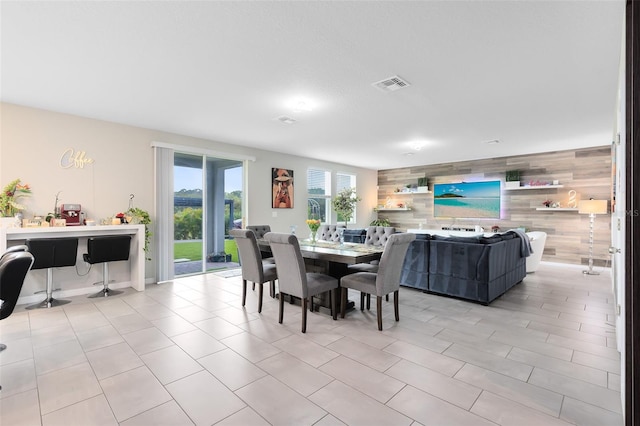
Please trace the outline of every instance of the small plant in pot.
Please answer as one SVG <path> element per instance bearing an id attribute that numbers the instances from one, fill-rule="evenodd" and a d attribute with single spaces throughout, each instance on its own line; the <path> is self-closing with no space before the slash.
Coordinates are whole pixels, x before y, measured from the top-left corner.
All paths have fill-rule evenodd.
<path id="1" fill-rule="evenodd" d="M 520 171 L 518 170 L 508 170 L 510 171 L 506 171 L 505 178 L 505 187 L 508 188 L 516 188 L 520 187 Z"/>
<path id="2" fill-rule="evenodd" d="M 428 186 L 428 178 L 426 177 L 420 177 L 419 179 L 418 177 L 417 188 L 417 192 L 427 192 L 429 191 Z"/>
<path id="3" fill-rule="evenodd" d="M 390 227 L 391 225 L 389 219 L 385 218 L 379 218 L 375 220 L 373 220 L 370 224 L 370 226 L 377 226 Z"/>

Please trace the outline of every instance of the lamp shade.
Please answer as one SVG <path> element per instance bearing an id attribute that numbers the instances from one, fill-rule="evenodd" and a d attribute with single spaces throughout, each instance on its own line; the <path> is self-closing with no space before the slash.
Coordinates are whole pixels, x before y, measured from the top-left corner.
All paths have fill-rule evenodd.
<path id="1" fill-rule="evenodd" d="M 583 200 L 579 201 L 578 205 L 579 213 L 582 214 L 607 214 L 607 200 L 596 200 L 590 199 L 592 200 Z"/>

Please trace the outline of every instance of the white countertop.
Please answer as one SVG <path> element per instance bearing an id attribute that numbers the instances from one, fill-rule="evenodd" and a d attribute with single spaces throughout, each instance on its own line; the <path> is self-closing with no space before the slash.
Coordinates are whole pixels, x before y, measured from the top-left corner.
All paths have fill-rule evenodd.
<path id="1" fill-rule="evenodd" d="M 136 234 L 140 229 L 144 230 L 144 225 L 128 225 L 110 225 L 82 226 L 43 227 L 31 227 L 9 228 L 3 229 L 3 232 L 6 232 L 6 240 L 14 240 L 23 239 L 36 236 L 53 236 L 57 234 L 62 234 L 66 236 L 85 236 L 109 234 Z"/>

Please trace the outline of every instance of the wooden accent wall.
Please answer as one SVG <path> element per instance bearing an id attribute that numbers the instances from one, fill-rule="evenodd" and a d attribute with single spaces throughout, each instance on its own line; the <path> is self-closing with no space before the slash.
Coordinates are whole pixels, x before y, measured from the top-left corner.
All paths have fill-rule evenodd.
<path id="1" fill-rule="evenodd" d="M 587 265 L 589 252 L 589 217 L 576 211 L 536 211 L 546 199 L 561 203 L 561 207 L 566 207 L 569 200 L 568 190 L 577 191 L 577 200 L 593 198 L 610 200 L 612 191 L 611 164 L 611 146 L 600 147 L 517 156 L 385 170 L 378 171 L 378 205 L 384 205 L 389 196 L 394 205 L 402 203 L 410 207 L 411 211 L 387 212 L 380 211 L 377 216 L 388 218 L 396 228 L 403 229 L 421 227 L 431 229 L 439 229 L 445 226 L 473 227 L 480 224 L 487 232 L 494 225 L 498 225 L 502 231 L 518 227 L 546 232 L 548 236 L 543 255 L 545 261 Z M 433 184 L 469 181 L 504 180 L 506 170 L 521 170 L 521 185 L 533 181 L 558 181 L 564 188 L 544 188 L 532 190 L 502 190 L 502 210 L 501 219 L 460 219 L 450 220 L 433 218 L 433 193 L 396 194 L 396 188 L 403 188 L 408 184 L 416 184 L 419 177 L 428 177 L 429 189 L 433 191 Z M 594 236 L 594 266 L 609 266 L 608 248 L 610 244 L 610 214 L 596 216 Z"/>

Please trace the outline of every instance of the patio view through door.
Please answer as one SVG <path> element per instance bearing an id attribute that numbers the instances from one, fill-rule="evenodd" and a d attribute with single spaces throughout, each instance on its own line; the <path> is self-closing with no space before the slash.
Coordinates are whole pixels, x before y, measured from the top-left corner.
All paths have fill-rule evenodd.
<path id="1" fill-rule="evenodd" d="M 241 228 L 242 208 L 242 174 L 243 165 L 242 161 L 221 159 L 199 154 L 190 154 L 174 152 L 174 233 L 173 237 L 174 259 L 174 276 L 199 273 L 219 269 L 225 269 L 238 266 L 237 251 L 234 241 L 229 239 L 229 229 L 235 226 Z"/>

